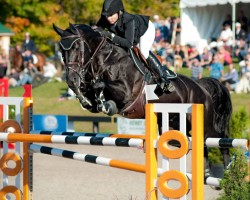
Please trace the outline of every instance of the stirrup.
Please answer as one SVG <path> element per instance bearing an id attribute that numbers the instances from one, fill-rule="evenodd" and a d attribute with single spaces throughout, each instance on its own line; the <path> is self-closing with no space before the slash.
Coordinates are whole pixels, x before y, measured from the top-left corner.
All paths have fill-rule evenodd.
<path id="1" fill-rule="evenodd" d="M 175 87 L 170 83 L 164 82 L 164 81 L 162 82 L 157 84 L 156 89 L 155 87 L 154 93 L 158 96 L 164 95 L 162 94 L 164 93 L 168 93 L 166 94 L 172 93 L 175 89 Z"/>

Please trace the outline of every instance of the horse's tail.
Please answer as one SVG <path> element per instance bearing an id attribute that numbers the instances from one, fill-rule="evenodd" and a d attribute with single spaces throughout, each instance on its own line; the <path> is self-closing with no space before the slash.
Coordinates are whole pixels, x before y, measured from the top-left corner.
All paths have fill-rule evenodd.
<path id="1" fill-rule="evenodd" d="M 224 86 L 217 80 L 212 78 L 203 78 L 199 80 L 198 81 L 198 82 L 201 86 L 205 88 L 210 95 L 212 99 L 214 107 L 214 127 L 218 133 L 220 133 L 223 138 L 227 137 L 229 134 L 229 124 L 232 112 L 232 105 L 230 95 L 228 89 Z"/>

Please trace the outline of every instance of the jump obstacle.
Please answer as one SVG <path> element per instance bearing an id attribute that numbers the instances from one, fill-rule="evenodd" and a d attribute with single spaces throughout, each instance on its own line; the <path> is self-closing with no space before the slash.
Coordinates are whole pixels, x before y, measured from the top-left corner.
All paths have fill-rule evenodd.
<path id="1" fill-rule="evenodd" d="M 32 199 L 33 183 L 33 153 L 40 153 L 72 159 L 91 163 L 134 171 L 146 174 L 146 195 L 149 200 L 157 200 L 157 189 L 163 194 L 164 199 L 175 198 L 186 199 L 186 195 L 192 187 L 192 199 L 197 200 L 204 199 L 203 183 L 214 183 L 218 184 L 218 180 L 211 177 L 204 179 L 204 162 L 203 153 L 204 147 L 203 128 L 204 126 L 203 105 L 181 104 L 146 104 L 146 135 L 125 135 L 115 134 L 111 135 L 97 134 L 76 133 L 41 131 L 32 131 L 32 98 L 21 98 L 7 97 L 5 98 L 0 98 L 0 105 L 3 105 L 4 115 L 3 114 L 4 122 L 0 128 L 0 141 L 4 141 L 3 155 L 0 158 L 0 167 L 3 172 L 3 187 L 0 191 L 0 199 L 4 199 L 8 193 L 13 194 L 16 198 L 25 200 Z M 142 147 L 144 144 L 146 163 L 144 165 L 87 154 L 81 154 L 76 152 L 33 144 L 34 142 L 39 143 L 57 143 L 87 145 Z M 169 124 L 163 122 L 163 130 L 164 134 L 158 138 L 157 133 L 157 113 L 162 113 L 162 121 L 168 122 L 169 113 L 180 113 L 180 126 L 179 131 L 175 130 L 169 130 Z M 245 148 L 249 145 L 247 140 L 238 140 L 210 139 L 205 142 L 206 146 L 220 147 L 235 147 L 239 146 Z M 186 115 L 192 113 L 192 141 L 182 133 L 186 133 Z M 187 173 L 186 168 L 186 155 L 191 148 L 192 150 L 192 174 Z M 170 159 L 180 159 L 180 170 L 170 170 L 169 165 Z M 9 105 L 15 105 L 15 120 L 8 120 Z M 174 149 L 170 148 L 166 143 L 171 140 L 177 140 L 180 144 L 180 148 Z M 176 189 L 169 188 L 166 183 L 171 180 L 175 180 L 180 183 L 180 187 Z M 7 142 L 16 142 L 16 152 L 8 152 Z M 163 156 L 162 167 L 158 168 L 157 148 Z M 9 176 L 15 176 L 15 186 L 7 184 Z M 7 162 L 11 160 L 17 165 L 13 168 L 8 168 Z M 14 133 L 7 133 L 10 127 L 15 129 Z M 23 183 L 21 183 L 20 178 L 21 172 L 23 176 Z M 23 149 L 23 154 L 21 154 L 21 142 Z M 20 126 L 22 120 L 23 127 Z"/>

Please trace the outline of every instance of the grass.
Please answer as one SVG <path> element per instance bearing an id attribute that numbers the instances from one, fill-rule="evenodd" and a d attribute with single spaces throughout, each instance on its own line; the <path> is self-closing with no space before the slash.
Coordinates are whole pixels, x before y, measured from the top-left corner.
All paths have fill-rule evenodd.
<path id="1" fill-rule="evenodd" d="M 61 114 L 66 115 L 89 116 L 107 116 L 101 113 L 99 114 L 94 114 L 82 109 L 79 103 L 76 99 L 71 100 L 59 101 L 59 97 L 68 89 L 66 82 L 49 82 L 33 89 L 32 94 L 34 101 L 34 108 L 33 110 L 34 114 Z M 247 112 L 250 113 L 250 94 L 231 94 L 233 106 L 233 110 L 235 111 L 241 106 L 246 107 Z M 105 132 L 116 133 L 117 129 L 115 123 L 100 123 L 100 131 Z M 75 122 L 75 130 L 80 131 L 87 132 L 92 131 L 92 124 L 84 122 Z M 23 92 L 22 86 L 15 88 L 11 88 L 9 92 L 9 96 L 18 97 L 22 96 Z M 186 68 L 183 68 L 180 73 L 190 77 L 190 70 Z M 209 72 L 206 68 L 204 71 L 204 76 L 209 76 Z"/>

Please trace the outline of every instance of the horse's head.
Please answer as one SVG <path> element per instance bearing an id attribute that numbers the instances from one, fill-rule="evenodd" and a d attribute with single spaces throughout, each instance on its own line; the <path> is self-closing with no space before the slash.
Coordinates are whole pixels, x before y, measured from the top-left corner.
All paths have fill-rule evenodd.
<path id="1" fill-rule="evenodd" d="M 18 50 L 16 47 L 11 47 L 9 51 L 9 59 L 11 67 L 11 68 L 15 68 L 18 71 L 22 71 L 23 69 L 22 67 L 23 61 L 21 52 L 19 51 Z"/>
<path id="2" fill-rule="evenodd" d="M 90 110 L 92 106 L 92 102 L 87 98 L 85 94 L 87 93 L 89 87 L 91 87 L 91 78 L 89 78 L 91 73 L 91 66 L 96 52 L 96 48 L 100 43 L 102 39 L 101 35 L 97 32 L 96 32 L 90 27 L 86 25 L 74 25 L 70 24 L 70 25 L 65 31 L 53 25 L 54 29 L 61 38 L 60 43 L 59 41 L 60 46 L 60 50 L 62 54 L 66 72 L 66 80 L 68 85 L 75 93 L 77 98 L 79 99 L 82 106 Z"/>

